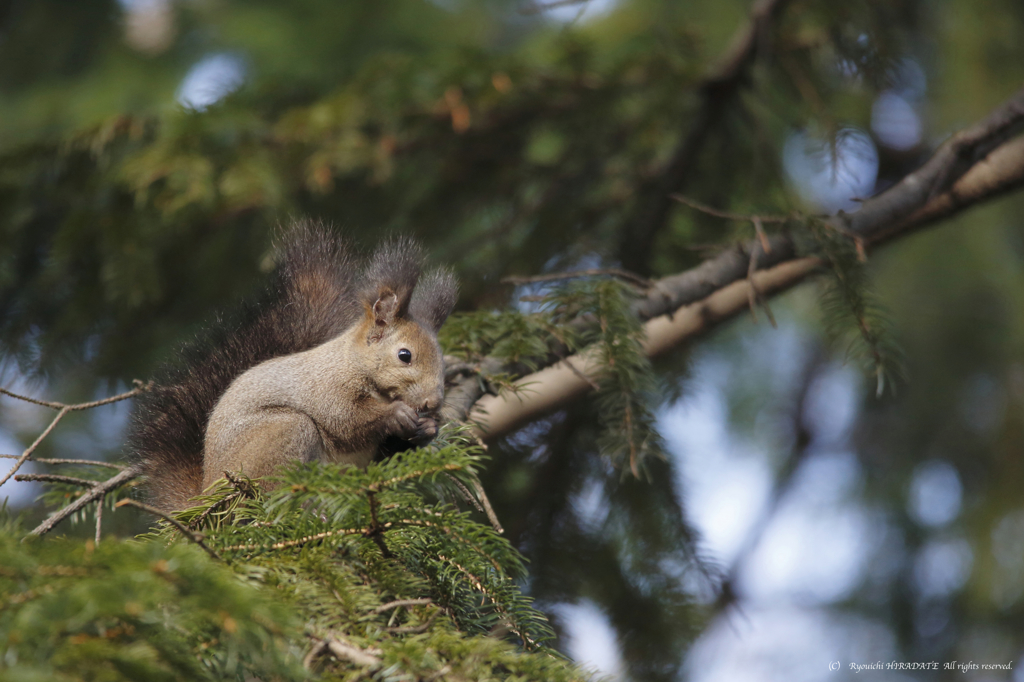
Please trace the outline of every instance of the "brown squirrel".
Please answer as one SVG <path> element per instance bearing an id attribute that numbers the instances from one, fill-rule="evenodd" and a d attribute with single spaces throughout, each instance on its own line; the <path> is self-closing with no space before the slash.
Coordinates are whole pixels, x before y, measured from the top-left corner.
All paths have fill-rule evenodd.
<path id="1" fill-rule="evenodd" d="M 423 250 L 410 239 L 396 239 L 382 244 L 364 264 L 354 257 L 344 242 L 321 225 L 305 222 L 294 225 L 286 236 L 271 286 L 262 298 L 245 307 L 238 323 L 217 322 L 202 340 L 184 349 L 177 367 L 166 371 L 156 388 L 140 397 L 127 442 L 133 460 L 141 465 L 153 503 L 163 510 L 179 510 L 228 470 L 261 479 L 289 461 L 318 461 L 367 466 L 385 442 L 398 438 L 420 446 L 437 435 L 437 420 L 444 395 L 443 360 L 436 334 L 456 303 L 457 286 L 450 272 L 439 270 L 422 277 Z"/>

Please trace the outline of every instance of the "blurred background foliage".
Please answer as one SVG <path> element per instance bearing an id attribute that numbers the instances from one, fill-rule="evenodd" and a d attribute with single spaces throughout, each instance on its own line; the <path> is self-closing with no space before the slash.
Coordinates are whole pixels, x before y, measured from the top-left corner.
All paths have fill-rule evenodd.
<path id="1" fill-rule="evenodd" d="M 461 310 L 507 308 L 526 291 L 499 283 L 507 275 L 607 265 L 658 276 L 686 269 L 752 231 L 667 201 L 669 191 L 739 213 L 856 210 L 856 201 L 900 179 L 950 133 L 982 116 L 1024 83 L 1024 6 L 1016 0 L 790 0 L 757 32 L 755 57 L 734 81 L 722 81 L 722 60 L 752 16 L 748 0 L 594 0 L 546 9 L 525 0 L 398 0 L 386 3 L 232 0 L 5 0 L 0 7 L 0 337 L 5 385 L 71 403 L 143 378 L 217 312 L 255 290 L 269 268 L 273 231 L 294 216 L 321 217 L 367 246 L 392 230 L 416 235 L 463 279 Z M 779 330 L 744 319 L 656 365 L 663 382 L 652 396 L 670 452 L 637 481 L 598 456 L 597 406 L 575 404 L 493 445 L 484 481 L 513 542 L 531 561 L 526 590 L 555 615 L 572 653 L 581 656 L 610 640 L 607 668 L 634 679 L 721 679 L 825 678 L 828 661 L 1020 659 L 1024 620 L 1024 252 L 1023 200 L 1012 195 L 887 248 L 869 261 L 868 276 L 906 358 L 907 382 L 880 399 L 829 341 L 812 286 L 774 304 Z M 41 455 L 118 457 L 125 410 L 70 417 Z M 39 433 L 38 413 L 0 401 L 1 449 L 18 452 Z M 726 650 L 742 661 L 734 670 L 721 661 Z M 808 517 L 839 526 L 808 527 Z"/>

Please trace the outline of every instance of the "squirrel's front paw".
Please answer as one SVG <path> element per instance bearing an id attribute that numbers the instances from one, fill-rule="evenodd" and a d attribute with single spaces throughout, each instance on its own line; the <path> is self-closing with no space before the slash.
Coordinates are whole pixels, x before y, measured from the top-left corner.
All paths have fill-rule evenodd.
<path id="1" fill-rule="evenodd" d="M 414 444 L 420 446 L 425 445 L 435 438 L 438 432 L 438 423 L 433 417 L 427 416 L 420 416 L 418 419 L 417 429 L 415 434 L 408 438 Z"/>
<path id="2" fill-rule="evenodd" d="M 390 434 L 409 441 L 418 446 L 422 446 L 434 439 L 438 432 L 438 424 L 434 416 L 422 416 L 407 404 L 402 401 L 396 401 L 393 405 L 393 411 L 391 415 Z"/>
<path id="3" fill-rule="evenodd" d="M 417 412 L 407 404 L 401 401 L 396 401 L 393 405 L 393 411 L 391 415 L 390 433 L 405 439 L 411 439 L 417 434 L 419 427 L 419 418 Z"/>

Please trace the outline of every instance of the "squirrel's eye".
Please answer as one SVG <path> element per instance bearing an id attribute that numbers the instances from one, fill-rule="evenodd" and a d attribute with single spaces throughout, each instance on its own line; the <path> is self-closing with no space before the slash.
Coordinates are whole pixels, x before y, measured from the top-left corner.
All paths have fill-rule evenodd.
<path id="1" fill-rule="evenodd" d="M 407 349 L 403 348 L 399 350 L 397 355 L 399 360 L 406 364 L 411 363 L 412 357 L 412 353 Z"/>

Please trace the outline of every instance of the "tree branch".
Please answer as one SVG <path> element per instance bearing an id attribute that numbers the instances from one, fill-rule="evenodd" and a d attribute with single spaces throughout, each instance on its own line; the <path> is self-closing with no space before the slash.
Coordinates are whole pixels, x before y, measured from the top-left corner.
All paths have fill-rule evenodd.
<path id="1" fill-rule="evenodd" d="M 856 214 L 834 216 L 828 223 L 835 229 L 856 239 L 867 250 L 956 214 L 965 209 L 1024 185 L 1024 138 L 1010 139 L 1024 125 L 1024 89 L 980 122 L 952 137 L 919 169 L 883 193 L 864 202 Z M 658 280 L 647 296 L 638 301 L 633 310 L 645 323 L 645 349 L 649 356 L 658 355 L 728 319 L 747 307 L 751 293 L 764 297 L 787 290 L 817 271 L 823 265 L 817 257 L 800 257 L 791 236 L 778 233 L 769 238 L 770 251 L 755 241 L 730 249 L 691 270 Z M 459 377 L 450 391 L 449 416 L 466 419 L 472 409 L 482 437 L 495 438 L 591 389 L 589 380 L 597 366 L 586 350 L 518 380 L 519 391 L 486 397 L 479 376 Z M 499 362 L 489 357 L 479 364 L 488 372 L 508 371 Z M 455 412 L 456 407 L 467 408 L 465 413 Z M 751 258 L 757 267 L 751 274 Z"/>
<path id="2" fill-rule="evenodd" d="M 20 482 L 40 482 L 63 483 L 92 488 L 97 482 L 97 481 L 62 475 L 48 474 L 23 474 L 14 476 L 14 480 Z"/>
<path id="3" fill-rule="evenodd" d="M 132 466 L 123 470 L 111 478 L 97 484 L 72 503 L 54 513 L 32 530 L 29 535 L 41 535 L 50 531 L 59 523 L 84 507 L 131 480 L 141 475 L 141 468 Z"/>
<path id="4" fill-rule="evenodd" d="M 175 518 L 161 510 L 133 499 L 127 498 L 118 502 L 114 507 L 132 506 L 153 515 L 160 517 L 176 528 L 180 533 L 204 550 L 209 556 L 215 560 L 223 562 L 223 558 L 214 550 L 204 543 L 201 535 L 191 531 Z"/>
<path id="5" fill-rule="evenodd" d="M 645 275 L 649 272 L 648 262 L 656 235 L 665 224 L 673 203 L 670 194 L 683 191 L 700 154 L 714 129 L 724 120 L 726 110 L 735 100 L 742 86 L 748 82 L 750 70 L 760 52 L 764 51 L 771 26 L 782 13 L 787 0 L 755 0 L 748 23 L 738 31 L 715 71 L 704 78 L 698 89 L 701 94 L 701 101 L 695 115 L 682 133 L 682 141 L 663 172 L 638 191 L 637 209 L 631 219 L 627 220 L 622 229 L 620 240 L 621 261 L 625 269 Z"/>
<path id="6" fill-rule="evenodd" d="M 37 464 L 62 465 L 88 465 L 119 470 L 123 470 L 125 466 L 99 460 L 76 459 L 56 458 L 47 458 L 41 459 L 35 458 L 31 460 Z M 0 454 L 0 459 L 12 459 L 16 460 L 21 457 L 13 455 Z"/>
<path id="7" fill-rule="evenodd" d="M 58 412 L 47 427 L 18 458 L 7 474 L 0 478 L 0 487 L 14 476 L 25 462 L 31 459 L 33 453 L 44 439 L 49 435 L 56 426 L 69 412 L 86 410 L 131 398 L 151 388 L 153 382 L 145 383 L 135 379 L 135 389 L 104 399 L 76 404 L 66 404 L 57 402 L 43 401 L 18 394 L 0 387 L 0 393 L 26 402 L 58 410 Z"/>

